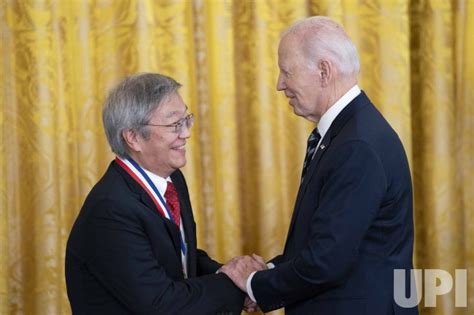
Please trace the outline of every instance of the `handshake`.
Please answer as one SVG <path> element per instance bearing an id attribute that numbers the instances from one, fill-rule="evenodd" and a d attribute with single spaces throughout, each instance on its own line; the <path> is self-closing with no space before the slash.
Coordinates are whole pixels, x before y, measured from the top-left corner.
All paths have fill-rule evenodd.
<path id="1" fill-rule="evenodd" d="M 253 272 L 261 270 L 267 269 L 267 266 L 263 258 L 253 253 L 252 256 L 238 256 L 234 258 L 229 261 L 217 271 L 221 273 L 224 273 L 233 281 L 235 285 L 248 294 L 247 289 L 247 281 L 249 277 Z M 248 312 L 253 312 L 258 310 L 258 305 L 247 295 L 245 299 L 244 310 Z"/>

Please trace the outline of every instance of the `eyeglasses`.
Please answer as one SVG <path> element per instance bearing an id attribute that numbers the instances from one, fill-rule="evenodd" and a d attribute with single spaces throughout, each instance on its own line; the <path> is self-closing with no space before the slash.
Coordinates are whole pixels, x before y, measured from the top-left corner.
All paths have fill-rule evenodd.
<path id="1" fill-rule="evenodd" d="M 145 124 L 145 126 L 150 126 L 167 127 L 174 128 L 173 132 L 177 134 L 181 134 L 184 130 L 184 126 L 185 127 L 189 130 L 192 126 L 194 122 L 194 115 L 191 113 L 175 122 L 167 125 L 149 124 Z"/>

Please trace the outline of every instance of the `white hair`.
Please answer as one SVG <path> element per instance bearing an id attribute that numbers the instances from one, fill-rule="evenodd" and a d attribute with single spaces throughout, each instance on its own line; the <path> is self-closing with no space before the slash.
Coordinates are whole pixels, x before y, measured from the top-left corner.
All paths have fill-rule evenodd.
<path id="1" fill-rule="evenodd" d="M 357 49 L 341 25 L 327 17 L 321 16 L 313 16 L 298 22 L 288 28 L 281 36 L 293 35 L 297 36 L 300 41 L 300 47 L 309 62 L 307 66 L 314 68 L 321 59 L 327 59 L 331 61 L 341 74 L 357 76 L 360 69 L 360 64 Z"/>

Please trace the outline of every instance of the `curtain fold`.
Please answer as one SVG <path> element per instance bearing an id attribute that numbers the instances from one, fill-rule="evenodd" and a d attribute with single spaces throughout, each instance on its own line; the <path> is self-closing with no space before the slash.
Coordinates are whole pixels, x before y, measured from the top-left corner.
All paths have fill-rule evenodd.
<path id="1" fill-rule="evenodd" d="M 197 120 L 188 143 L 187 164 L 184 168 L 193 204 L 200 246 L 223 263 L 235 255 L 257 253 L 268 259 L 282 251 L 299 183 L 307 136 L 314 126 L 293 113 L 284 96 L 275 90 L 278 75 L 277 52 L 280 32 L 297 20 L 312 15 L 328 15 L 343 24 L 357 46 L 361 60 L 360 85 L 396 130 L 405 146 L 413 175 L 415 206 L 415 268 L 444 269 L 454 275 L 455 269 L 468 269 L 468 308 L 456 308 L 454 292 L 438 297 L 435 308 L 420 306 L 421 315 L 468 315 L 474 308 L 474 281 L 470 281 L 474 268 L 474 206 L 474 170 L 473 109 L 474 63 L 474 2 L 467 0 L 285 0 L 119 0 L 71 1 L 39 0 L 4 0 L 0 7 L 0 314 L 70 314 L 64 279 L 64 251 L 70 229 L 85 197 L 113 158 L 102 129 L 101 107 L 108 90 L 126 76 L 138 72 L 158 72 L 171 76 L 183 84 L 180 93 Z"/>

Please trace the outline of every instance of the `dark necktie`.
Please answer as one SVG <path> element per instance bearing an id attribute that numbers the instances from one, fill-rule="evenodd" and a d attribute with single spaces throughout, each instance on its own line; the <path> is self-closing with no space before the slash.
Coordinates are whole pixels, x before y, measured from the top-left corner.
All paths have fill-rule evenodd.
<path id="1" fill-rule="evenodd" d="M 310 135 L 307 142 L 307 147 L 306 154 L 303 166 L 302 176 L 302 180 L 303 180 L 315 152 L 317 147 L 318 142 L 320 141 L 321 137 L 317 129 L 318 128 L 315 128 Z"/>
<path id="2" fill-rule="evenodd" d="M 180 226 L 180 205 L 178 196 L 177 192 L 173 183 L 168 181 L 167 184 L 167 188 L 165 194 L 165 198 L 173 220 L 178 227 Z"/>

